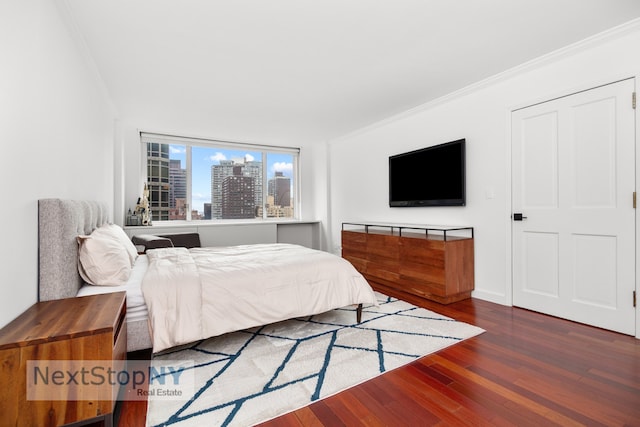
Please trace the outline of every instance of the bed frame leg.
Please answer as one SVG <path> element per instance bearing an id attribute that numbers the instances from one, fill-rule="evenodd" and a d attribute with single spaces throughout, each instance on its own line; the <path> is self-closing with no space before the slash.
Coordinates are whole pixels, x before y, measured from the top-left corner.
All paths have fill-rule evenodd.
<path id="1" fill-rule="evenodd" d="M 361 323 L 362 313 L 362 308 L 363 306 L 361 302 L 358 306 L 356 311 L 357 323 Z"/>

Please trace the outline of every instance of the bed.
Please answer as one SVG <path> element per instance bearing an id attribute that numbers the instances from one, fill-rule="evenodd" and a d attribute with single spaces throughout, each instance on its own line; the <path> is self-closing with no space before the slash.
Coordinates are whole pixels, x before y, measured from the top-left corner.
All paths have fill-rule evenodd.
<path id="1" fill-rule="evenodd" d="M 127 352 L 150 348 L 156 353 L 173 347 L 224 333 L 298 317 L 316 314 L 337 308 L 367 304 L 377 305 L 375 294 L 364 278 L 346 260 L 329 253 L 289 244 L 251 245 L 209 248 L 165 248 L 149 250 L 146 254 L 131 256 L 133 266 L 126 280 L 120 286 L 95 286 L 86 284 L 86 271 L 79 267 L 78 236 L 86 236 L 112 225 L 107 206 L 101 202 L 52 199 L 41 199 L 39 203 L 39 300 L 46 300 L 126 290 L 127 294 Z"/>

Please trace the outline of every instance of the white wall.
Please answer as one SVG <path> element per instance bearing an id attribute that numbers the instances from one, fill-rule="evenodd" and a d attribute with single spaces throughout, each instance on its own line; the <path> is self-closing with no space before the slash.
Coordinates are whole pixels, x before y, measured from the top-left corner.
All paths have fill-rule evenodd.
<path id="1" fill-rule="evenodd" d="M 3 227 L 3 243 L 0 247 L 0 328 L 37 301 L 37 199 L 50 197 L 75 199 L 90 198 L 113 204 L 113 135 L 114 113 L 94 72 L 65 24 L 64 13 L 50 0 L 11 0 L 0 2 L 0 120 L 0 142 L 3 154 L 0 181 L 3 185 L 1 220 Z"/>
<path id="2" fill-rule="evenodd" d="M 330 213 L 332 250 L 339 254 L 341 222 L 351 220 L 431 224 L 466 225 L 475 227 L 475 297 L 511 305 L 511 246 L 510 111 L 514 108 L 628 77 L 637 76 L 640 69 L 640 25 L 636 23 L 592 39 L 508 72 L 494 78 L 361 131 L 329 143 L 330 181 Z M 461 138 L 467 138 L 467 207 L 388 208 L 388 156 L 395 154 Z"/>

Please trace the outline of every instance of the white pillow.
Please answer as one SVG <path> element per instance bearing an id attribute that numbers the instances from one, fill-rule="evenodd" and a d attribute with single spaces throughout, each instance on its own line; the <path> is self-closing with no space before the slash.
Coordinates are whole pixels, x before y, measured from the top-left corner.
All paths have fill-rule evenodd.
<path id="1" fill-rule="evenodd" d="M 106 224 L 93 231 L 90 235 L 103 235 L 111 237 L 120 243 L 126 251 L 130 259 L 131 266 L 133 266 L 138 256 L 137 250 L 135 246 L 131 240 L 127 235 L 122 228 L 115 224 Z"/>
<path id="2" fill-rule="evenodd" d="M 111 236 L 103 235 L 95 232 L 88 236 L 78 236 L 77 239 L 79 246 L 79 272 L 82 278 L 89 284 L 100 286 L 118 286 L 126 284 L 131 273 L 131 263 L 129 255 L 121 243 Z"/>

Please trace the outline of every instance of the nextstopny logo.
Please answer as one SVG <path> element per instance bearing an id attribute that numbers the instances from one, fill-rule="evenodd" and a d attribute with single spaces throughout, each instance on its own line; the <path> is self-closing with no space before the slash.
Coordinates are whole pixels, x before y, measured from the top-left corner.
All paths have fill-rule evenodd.
<path id="1" fill-rule="evenodd" d="M 160 361 L 86 360 L 28 360 L 27 365 L 27 400 L 117 400 L 145 400 L 150 399 L 173 400 L 188 400 L 194 390 L 194 361 Z"/>

